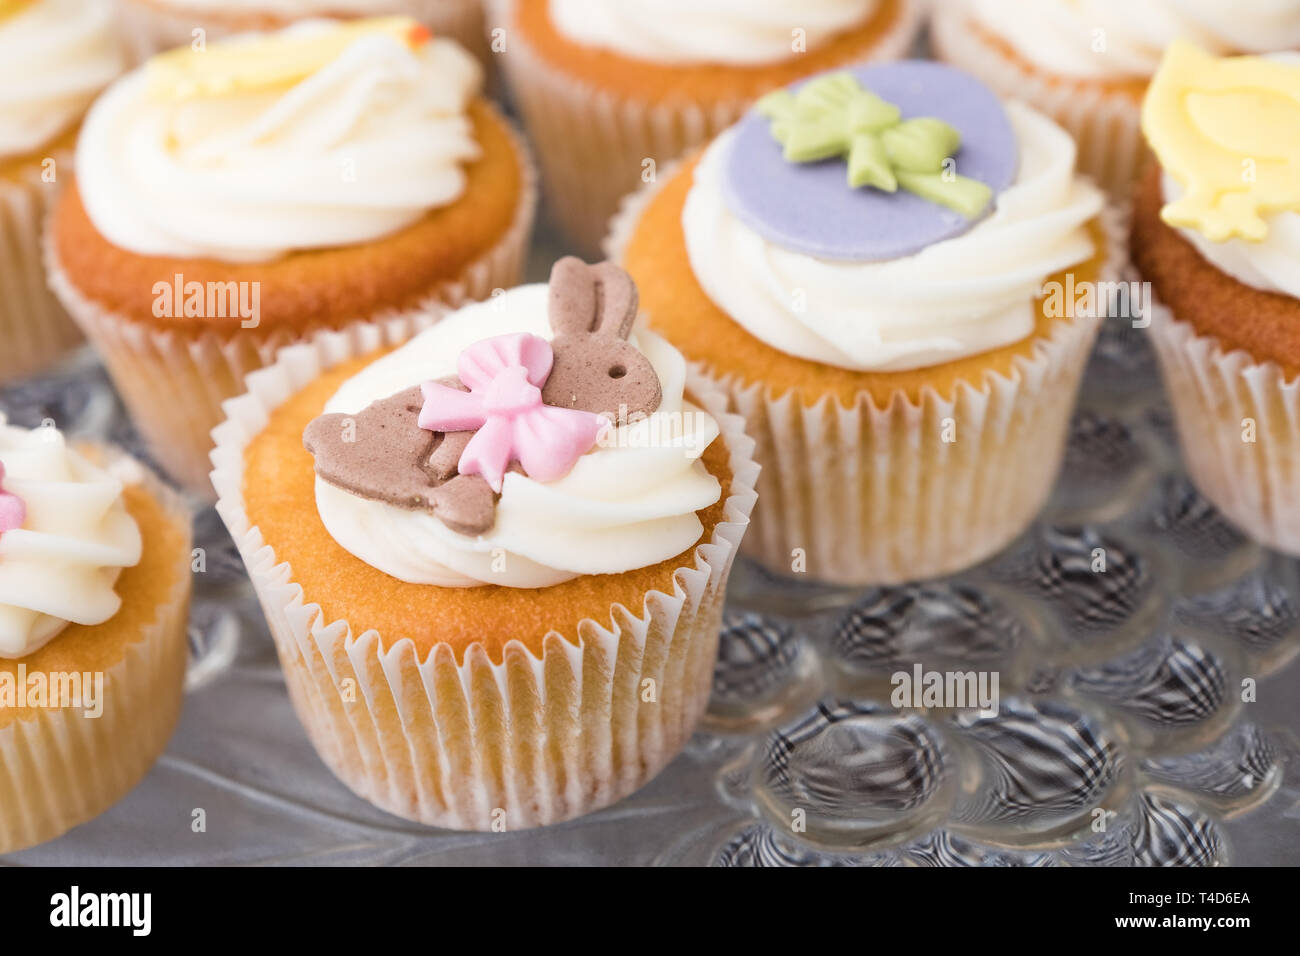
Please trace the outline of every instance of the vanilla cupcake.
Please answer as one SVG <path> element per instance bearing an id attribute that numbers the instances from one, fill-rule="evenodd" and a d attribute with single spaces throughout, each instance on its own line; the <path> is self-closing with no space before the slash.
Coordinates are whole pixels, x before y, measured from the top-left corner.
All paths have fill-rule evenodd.
<path id="1" fill-rule="evenodd" d="M 758 444 L 759 502 L 745 549 L 770 569 L 848 585 L 882 584 L 953 573 L 995 553 L 1026 528 L 1047 498 L 1057 472 L 1076 389 L 1105 305 L 1082 293 L 1116 277 L 1124 242 L 1097 189 L 1075 172 L 1073 142 L 1061 128 L 1029 106 L 1000 100 L 972 77 L 943 64 L 909 61 L 828 74 L 765 97 L 746 118 L 653 187 L 630 199 L 614 228 L 609 248 L 638 282 L 648 323 L 725 392 Z"/>
<path id="2" fill-rule="evenodd" d="M 267 615 L 295 709 L 325 763 L 356 793 L 400 817 L 458 829 L 517 829 L 564 820 L 614 802 L 646 782 L 682 748 L 707 704 L 728 573 L 754 498 L 755 470 L 739 420 L 722 412 L 722 397 L 689 372 L 679 352 L 651 332 L 635 328 L 636 290 L 622 271 L 566 258 L 556 265 L 549 285 L 527 285 L 455 312 L 399 349 L 377 355 L 331 335 L 286 351 L 277 365 L 249 377 L 249 394 L 231 402 L 213 456 L 219 511 L 236 540 Z"/>
<path id="3" fill-rule="evenodd" d="M 243 32 L 280 29 L 300 20 L 320 17 L 347 18 L 404 15 L 417 20 L 437 35 L 455 40 L 487 65 L 488 53 L 481 0 L 117 0 L 121 21 L 121 31 L 141 60 L 166 49 L 193 43 L 196 30 L 202 30 L 205 40 L 222 38 Z"/>
<path id="4" fill-rule="evenodd" d="M 46 285 L 40 249 L 40 232 L 56 192 L 72 171 L 72 148 L 80 120 L 97 93 L 123 71 L 127 59 L 114 30 L 111 0 L 0 0 L 0 343 L 0 383 L 38 372 L 76 345 L 82 338 Z"/>
<path id="5" fill-rule="evenodd" d="M 190 517 L 180 501 L 134 461 L 102 447 L 71 447 L 53 426 L 29 430 L 7 425 L 0 415 L 0 854 L 49 840 L 103 812 L 135 786 L 162 752 L 178 719 L 187 651 L 186 630 L 190 585 Z"/>
<path id="6" fill-rule="evenodd" d="M 500 30 L 497 56 L 538 153 L 551 217 L 586 254 L 595 253 L 622 196 L 656 175 L 656 168 L 704 142 L 738 118 L 753 100 L 768 90 L 829 67 L 860 61 L 894 59 L 906 55 L 919 33 L 922 17 L 920 0 L 750 0 L 621 0 L 609 3 L 586 0 L 496 0 L 489 5 L 489 29 Z"/>
<path id="7" fill-rule="evenodd" d="M 1136 189 L 1131 253 L 1142 278 L 1150 284 L 1155 307 L 1150 327 L 1169 394 L 1188 471 L 1199 489 L 1231 520 L 1263 544 L 1300 556 L 1300 267 L 1300 138 L 1300 55 L 1219 58 L 1181 41 L 1170 47 L 1143 105 L 1143 129 L 1157 159 Z"/>
<path id="8" fill-rule="evenodd" d="M 278 348 L 319 331 L 383 321 L 395 343 L 434 319 L 438 311 L 517 283 L 530 232 L 535 192 L 529 157 L 507 122 L 478 92 L 482 70 L 455 42 L 434 37 L 409 18 L 308 22 L 283 30 L 160 55 L 114 84 L 93 106 L 78 141 L 76 177 L 51 215 L 46 257 L 53 289 L 100 352 L 138 427 L 159 462 L 192 492 L 210 496 L 207 459 L 222 400 L 241 392 L 244 374 L 269 362 Z"/>
<path id="9" fill-rule="evenodd" d="M 1053 118 L 1071 133 L 1078 144 L 1080 169 L 1126 200 L 1141 164 L 1143 149 L 1138 117 L 1143 94 L 1168 44 L 1181 37 L 1218 53 L 1253 53 L 1300 48 L 1300 4 L 1290 0 L 1148 0 L 955 0 L 935 5 L 931 33 L 937 56 L 980 77 L 1001 95 L 1021 99 Z"/>

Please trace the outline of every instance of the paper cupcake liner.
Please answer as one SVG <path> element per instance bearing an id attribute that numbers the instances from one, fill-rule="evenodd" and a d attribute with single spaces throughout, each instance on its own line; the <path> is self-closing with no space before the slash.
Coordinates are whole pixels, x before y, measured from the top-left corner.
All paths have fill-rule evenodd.
<path id="1" fill-rule="evenodd" d="M 647 158 L 662 166 L 705 142 L 741 118 L 752 102 L 746 98 L 709 105 L 680 102 L 650 105 L 602 91 L 553 67 L 530 46 L 518 30 L 509 32 L 507 52 L 499 57 L 514 101 L 538 153 L 548 214 L 588 259 L 594 257 L 623 196 L 638 187 L 646 173 Z M 903 13 L 895 27 L 881 38 L 868 61 L 899 59 L 907 54 L 921 26 L 922 10 L 919 0 L 905 0 Z M 491 23 L 513 23 L 513 0 L 496 0 L 489 9 Z"/>
<path id="2" fill-rule="evenodd" d="M 0 729 L 0 855 L 52 839 L 109 809 L 141 780 L 163 752 L 179 718 L 188 648 L 187 629 L 191 577 L 189 541 L 177 556 L 178 582 L 138 641 L 128 647 L 123 658 L 104 672 L 105 707 L 99 718 L 87 718 L 81 708 L 39 709 L 33 718 L 13 722 Z M 180 497 L 136 462 L 120 454 L 109 460 L 129 484 L 138 476 L 150 495 L 161 501 L 168 518 L 188 530 L 192 518 Z"/>
<path id="3" fill-rule="evenodd" d="M 46 217 L 58 190 L 57 184 L 41 182 L 41 167 L 37 164 L 18 181 L 0 178 L 0 344 L 0 383 L 31 375 L 50 365 L 82 341 L 81 333 L 46 285 L 44 266 L 41 253 L 41 232 Z M 60 152 L 53 155 L 59 170 L 71 170 L 71 153 Z"/>
<path id="4" fill-rule="evenodd" d="M 899 395 L 883 409 L 864 391 L 849 408 L 828 396 L 809 408 L 791 393 L 777 395 L 764 384 L 716 374 L 697 362 L 691 366 L 728 395 L 728 409 L 743 416 L 762 470 L 757 487 L 759 502 L 741 552 L 780 575 L 800 575 L 846 586 L 886 585 L 946 575 L 970 567 L 1006 546 L 1028 526 L 1048 499 L 1060 466 L 1076 394 L 1101 318 L 1078 317 L 1056 323 L 1050 335 L 1036 341 L 1032 357 L 1016 359 L 1011 377 L 986 371 L 980 383 L 959 383 L 950 400 L 927 388 L 917 404 Z M 1100 217 L 1107 254 L 1096 281 L 1117 281 L 1125 270 L 1127 223 L 1122 211 L 1107 206 Z M 620 263 L 641 215 L 659 189 L 656 184 L 626 198 L 604 247 L 609 258 Z M 942 440 L 948 427 L 955 429 L 953 441 Z"/>
<path id="5" fill-rule="evenodd" d="M 1300 557 L 1300 378 L 1288 380 L 1280 367 L 1272 362 L 1259 363 L 1243 350 L 1224 351 L 1217 339 L 1199 334 L 1191 323 L 1177 318 L 1163 303 L 1154 302 L 1150 330 L 1173 411 L 1183 459 L 1195 486 L 1231 521 L 1263 545 Z"/>
<path id="6" fill-rule="evenodd" d="M 1127 200 L 1144 158 L 1144 143 L 1140 128 L 1140 102 L 1119 91 L 1094 84 L 1047 75 L 1010 59 L 971 25 L 964 3 L 938 4 L 932 19 L 930 35 L 936 57 L 973 74 L 1003 98 L 1020 100 L 1051 117 L 1072 135 L 1078 147 L 1077 163 L 1079 171 L 1090 175 L 1117 200 Z"/>
<path id="7" fill-rule="evenodd" d="M 292 19 L 276 14 L 273 9 L 263 13 L 230 11 L 190 11 L 168 8 L 163 0 L 118 0 L 120 30 L 136 61 L 140 62 L 161 51 L 191 44 L 195 28 L 203 28 L 207 39 L 216 39 L 246 31 L 276 29 L 287 25 Z M 480 0 L 393 0 L 387 13 L 409 16 L 426 25 L 437 35 L 456 39 L 487 66 L 491 65 Z M 325 11 L 317 16 L 329 16 L 329 3 L 319 4 Z"/>
<path id="8" fill-rule="evenodd" d="M 214 497 L 209 480 L 212 429 L 222 420 L 221 402 L 242 392 L 244 375 L 271 363 L 282 347 L 307 339 L 324 328 L 319 323 L 302 329 L 267 327 L 195 334 L 172 328 L 157 328 L 107 310 L 79 293 L 59 263 L 53 241 L 47 238 L 45 251 L 49 285 L 100 353 L 137 429 L 147 441 L 151 453 L 169 474 L 191 492 L 209 501 Z M 409 310 L 390 310 L 343 325 L 353 336 L 370 326 L 382 328 L 389 344 L 397 345 L 430 325 L 446 311 L 473 300 L 487 299 L 494 290 L 518 284 L 526 260 L 536 201 L 537 185 L 528 148 L 514 137 L 525 177 L 519 207 L 512 224 L 494 247 L 468 266 L 458 278 L 441 283 L 427 298 Z"/>
<path id="9" fill-rule="evenodd" d="M 278 406 L 329 368 L 383 344 L 373 330 L 359 338 L 327 333 L 284 351 L 276 364 L 248 377 L 249 393 L 229 402 L 212 457 L 218 509 L 240 550 L 275 641 L 294 708 L 323 761 L 355 793 L 387 811 L 416 822 L 458 829 L 520 829 L 569 819 L 615 802 L 647 782 L 682 748 L 708 703 L 727 577 L 755 499 L 756 465 L 740 419 L 723 411 L 724 397 L 693 375 L 687 387 L 699 403 L 718 418 L 733 477 L 722 521 L 675 574 L 673 593 L 650 591 L 639 610 L 613 604 L 602 620 L 557 621 L 538 657 L 517 640 L 507 644 L 498 663 L 476 642 L 457 661 L 447 645 L 438 645 L 421 660 L 411 639 L 387 640 L 362 621 L 328 620 L 249 519 L 243 501 L 244 451 Z M 647 685 L 657 688 L 657 702 L 641 701 Z"/>

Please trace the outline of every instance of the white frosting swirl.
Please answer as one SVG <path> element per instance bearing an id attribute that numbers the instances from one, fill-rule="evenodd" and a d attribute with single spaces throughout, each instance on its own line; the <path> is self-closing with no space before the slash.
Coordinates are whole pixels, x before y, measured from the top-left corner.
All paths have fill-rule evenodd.
<path id="1" fill-rule="evenodd" d="M 783 0 L 549 0 L 550 19 L 559 33 L 577 44 L 611 50 L 625 56 L 660 63 L 717 63 L 737 65 L 769 63 L 793 56 L 794 30 L 801 29 L 808 50 L 840 33 L 867 21 L 878 5 L 878 0 L 801 0 L 796 4 Z"/>
<path id="2" fill-rule="evenodd" d="M 716 304 L 755 337 L 788 354 L 852 370 L 893 371 L 936 365 L 1019 341 L 1033 332 L 1036 296 L 1049 275 L 1090 258 L 1095 247 L 1084 226 L 1103 208 L 1102 193 L 1074 173 L 1075 146 L 1069 135 L 1040 113 L 1014 101 L 1005 106 L 1021 150 L 1016 181 L 995 198 L 995 211 L 964 234 L 934 244 L 910 256 L 879 262 L 827 261 L 774 245 L 735 216 L 725 204 L 721 181 L 732 133 L 724 133 L 701 159 L 681 217 L 691 266 L 702 288 Z"/>
<path id="3" fill-rule="evenodd" d="M 1006 41 L 1020 56 L 1042 70 L 1057 75 L 1082 78 L 1149 77 L 1155 73 L 1165 48 L 1174 40 L 1182 37 L 1218 54 L 1263 52 L 1300 47 L 1300 3 L 1290 0 L 1044 0 L 969 0 L 973 17 L 982 28 Z"/>
<path id="4" fill-rule="evenodd" d="M 245 262 L 270 260 L 290 251 L 368 242 L 399 230 L 434 208 L 454 202 L 465 189 L 464 163 L 480 155 L 465 108 L 480 87 L 481 69 L 471 56 L 450 40 L 434 39 L 415 52 L 385 34 L 359 37 L 333 62 L 288 90 L 202 97 L 167 103 L 151 96 L 147 65 L 121 79 L 95 104 L 86 120 L 77 149 L 77 181 L 88 214 L 99 232 L 118 246 L 140 254 Z M 308 21 L 284 31 L 285 35 L 332 29 L 333 23 Z M 256 42 L 259 34 L 227 42 Z"/>
<path id="5" fill-rule="evenodd" d="M 1300 213 L 1285 211 L 1265 216 L 1269 230 L 1262 241 L 1252 242 L 1237 238 L 1222 242 L 1211 241 L 1195 229 L 1181 228 L 1176 230 L 1194 246 L 1204 259 L 1222 272 L 1244 284 L 1263 291 L 1279 293 L 1300 299 Z M 1166 203 L 1176 201 L 1185 191 L 1167 172 L 1162 177 L 1163 198 Z"/>
<path id="6" fill-rule="evenodd" d="M 629 340 L 649 358 L 661 381 L 662 403 L 651 416 L 607 430 L 598 443 L 561 479 L 543 484 L 514 471 L 506 475 L 491 532 L 476 538 L 454 533 L 433 515 L 357 496 L 317 479 L 316 501 L 323 524 L 341 546 L 371 566 L 406 582 L 456 587 L 489 584 L 519 588 L 546 587 L 586 574 L 617 573 L 655 564 L 686 551 L 699 540 L 704 529 L 695 512 L 716 502 L 722 490 L 698 458 L 719 433 L 717 420 L 684 398 L 686 367 L 683 355 L 661 338 L 641 328 Z M 459 352 L 483 338 L 519 332 L 552 338 L 547 319 L 548 289 L 543 283 L 513 288 L 489 302 L 465 306 L 345 383 L 326 405 L 325 411 L 355 414 L 373 402 L 424 381 L 454 375 Z"/>
<path id="7" fill-rule="evenodd" d="M 111 0 L 38 0 L 6 17 L 0 17 L 0 159 L 30 153 L 47 144 L 80 118 L 97 93 L 125 69 L 126 59 L 114 27 Z"/>
<path id="8" fill-rule="evenodd" d="M 122 569 L 139 563 L 143 542 L 137 525 L 125 506 L 122 481 L 108 470 L 94 464 L 66 445 L 63 435 L 51 426 L 30 430 L 8 425 L 0 414 L 0 461 L 5 465 L 4 491 L 18 495 L 27 507 L 23 527 L 0 534 L 0 658 L 20 658 L 29 655 L 57 636 L 69 624 L 98 625 L 115 615 L 121 603 L 113 588 Z"/>

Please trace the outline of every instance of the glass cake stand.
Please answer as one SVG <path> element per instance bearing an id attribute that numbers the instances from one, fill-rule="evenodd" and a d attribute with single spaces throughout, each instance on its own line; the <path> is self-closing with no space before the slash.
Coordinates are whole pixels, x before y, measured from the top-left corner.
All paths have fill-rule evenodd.
<path id="1" fill-rule="evenodd" d="M 385 814 L 351 794 L 320 762 L 291 711 L 273 648 L 234 547 L 212 509 L 196 510 L 196 543 L 207 550 L 207 571 L 196 575 L 187 694 L 179 729 L 153 772 L 113 809 L 53 842 L 2 858 L 8 864 L 467 864 L 900 865 L 1189 865 L 1300 864 L 1300 563 L 1257 547 L 1225 522 L 1181 472 L 1171 420 L 1145 335 L 1121 319 L 1107 321 L 1089 368 L 1059 484 L 1038 523 L 1004 552 L 961 576 L 912 586 L 855 591 L 775 578 L 742 561 L 734 573 L 709 714 L 683 754 L 645 788 L 617 805 L 570 823 L 518 833 L 459 833 L 425 828 Z M 147 458 L 100 366 L 86 353 L 48 377 L 0 392 L 0 405 L 15 423 L 34 426 L 49 417 L 72 435 L 105 438 Z M 926 671 L 998 672 L 999 711 L 891 708 L 889 675 L 920 665 Z M 559 250 L 542 237 L 530 277 L 542 280 Z M 1094 571 L 1096 549 L 1104 549 L 1106 572 Z M 1254 700 L 1243 702 L 1243 682 L 1254 683 Z"/>

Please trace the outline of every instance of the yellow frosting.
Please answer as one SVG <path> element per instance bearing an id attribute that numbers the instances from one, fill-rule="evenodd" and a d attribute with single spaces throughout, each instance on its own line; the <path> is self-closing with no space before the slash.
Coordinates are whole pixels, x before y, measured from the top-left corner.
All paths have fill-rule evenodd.
<path id="1" fill-rule="evenodd" d="M 394 16 L 356 20 L 338 24 L 326 33 L 314 32 L 307 36 L 275 34 L 257 40 L 215 44 L 203 49 L 184 47 L 154 57 L 148 64 L 151 94 L 159 100 L 181 101 L 202 97 L 271 90 L 290 86 L 313 74 L 337 58 L 356 40 L 366 35 L 387 34 L 415 50 L 430 39 L 428 29 L 411 18 Z"/>
<path id="2" fill-rule="evenodd" d="M 1183 40 L 1169 46 L 1147 93 L 1142 110 L 1142 129 L 1165 170 L 1185 189 L 1185 195 L 1162 208 L 1162 219 L 1174 227 L 1195 229 L 1211 241 L 1222 242 L 1234 237 L 1255 241 L 1264 240 L 1269 229 L 1263 215 L 1286 211 L 1300 211 L 1300 69 L 1288 64 L 1252 56 L 1217 58 Z"/>
<path id="3" fill-rule="evenodd" d="M 0 0 L 0 21 L 17 13 L 22 9 L 32 3 L 32 0 Z"/>

